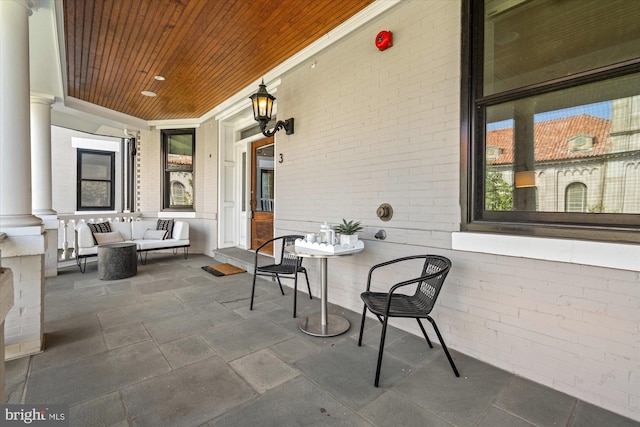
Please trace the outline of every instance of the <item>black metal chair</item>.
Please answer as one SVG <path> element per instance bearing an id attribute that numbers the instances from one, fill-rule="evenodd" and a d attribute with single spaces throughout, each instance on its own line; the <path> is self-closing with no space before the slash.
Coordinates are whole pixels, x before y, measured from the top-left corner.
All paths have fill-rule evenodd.
<path id="1" fill-rule="evenodd" d="M 378 388 L 386 332 L 389 317 L 403 317 L 416 319 L 429 346 L 434 348 L 420 320 L 422 318 L 428 319 L 433 326 L 456 377 L 459 377 L 459 373 L 434 320 L 430 315 L 445 279 L 451 267 L 451 261 L 445 257 L 434 255 L 418 255 L 404 257 L 375 265 L 369 270 L 366 291 L 360 295 L 364 303 L 358 345 L 361 347 L 367 309 L 377 317 L 382 324 L 382 328 L 376 373 L 374 385 Z M 388 292 L 370 292 L 372 275 L 375 270 L 386 266 L 416 259 L 424 259 L 421 276 L 400 282 L 393 285 Z M 413 295 L 401 293 L 401 291 L 411 293 L 414 285 L 416 289 Z"/>
<path id="2" fill-rule="evenodd" d="M 298 273 L 304 273 L 306 279 L 310 300 L 312 297 L 310 286 L 306 269 L 302 265 L 302 259 L 289 252 L 285 251 L 286 247 L 294 245 L 296 239 L 304 238 L 304 236 L 298 235 L 285 235 L 268 240 L 255 250 L 254 272 L 250 308 L 251 311 L 253 307 L 256 279 L 257 276 L 266 276 L 275 277 L 279 285 L 282 295 L 285 295 L 280 278 L 294 279 L 294 298 L 293 317 L 296 318 L 297 296 L 297 281 Z M 277 263 L 259 266 L 258 261 L 260 251 L 271 244 L 273 247 L 273 254 L 276 258 Z M 280 246 L 279 251 L 280 257 L 276 257 L 276 246 Z"/>

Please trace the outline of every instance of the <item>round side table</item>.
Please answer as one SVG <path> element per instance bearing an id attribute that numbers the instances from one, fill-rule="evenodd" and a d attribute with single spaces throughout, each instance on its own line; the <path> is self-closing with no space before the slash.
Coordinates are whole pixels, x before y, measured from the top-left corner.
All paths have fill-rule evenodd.
<path id="1" fill-rule="evenodd" d="M 320 258 L 321 288 L 321 309 L 320 313 L 310 315 L 302 319 L 299 323 L 299 329 L 303 332 L 316 337 L 330 337 L 342 334 L 350 328 L 350 322 L 345 318 L 341 316 L 328 313 L 328 259 L 351 255 L 363 251 L 363 247 L 355 248 L 351 250 L 334 253 L 323 252 L 311 249 L 290 246 L 284 249 L 298 257 Z"/>
<path id="2" fill-rule="evenodd" d="M 111 244 L 99 245 L 97 249 L 98 265 L 98 275 L 100 280 L 116 280 L 131 277 L 137 275 L 137 245 L 134 243 L 113 243 Z"/>

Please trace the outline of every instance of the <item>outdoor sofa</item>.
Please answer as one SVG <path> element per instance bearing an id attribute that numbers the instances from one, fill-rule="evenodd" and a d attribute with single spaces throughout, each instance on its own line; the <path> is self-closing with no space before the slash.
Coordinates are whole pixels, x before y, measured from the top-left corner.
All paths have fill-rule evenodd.
<path id="1" fill-rule="evenodd" d="M 97 256 L 98 245 L 112 243 L 131 242 L 136 244 L 141 263 L 146 264 L 148 251 L 172 249 L 176 255 L 178 248 L 183 248 L 185 260 L 187 258 L 190 245 L 189 236 L 189 225 L 186 221 L 161 220 L 145 220 L 126 222 L 107 222 L 95 224 L 80 224 L 77 229 L 76 255 L 77 263 L 81 271 L 85 271 L 87 258 Z"/>

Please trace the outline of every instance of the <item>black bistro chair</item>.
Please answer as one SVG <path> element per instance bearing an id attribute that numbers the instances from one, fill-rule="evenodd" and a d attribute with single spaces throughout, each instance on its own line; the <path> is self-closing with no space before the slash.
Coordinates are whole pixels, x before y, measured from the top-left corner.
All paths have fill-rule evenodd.
<path id="1" fill-rule="evenodd" d="M 297 279 L 298 273 L 304 273 L 306 279 L 310 300 L 312 296 L 306 269 L 302 265 L 302 258 L 297 257 L 293 254 L 285 251 L 286 247 L 294 245 L 296 239 L 304 238 L 304 236 L 296 235 L 285 235 L 268 240 L 255 250 L 254 272 L 250 308 L 251 311 L 253 307 L 256 279 L 257 276 L 275 276 L 283 296 L 284 292 L 280 278 L 294 279 L 294 298 L 293 317 L 296 318 L 297 290 Z M 259 252 L 271 244 L 273 248 L 273 254 L 277 263 L 266 265 L 258 265 Z M 276 256 L 278 248 L 280 257 Z"/>
<path id="2" fill-rule="evenodd" d="M 425 318 L 429 320 L 433 327 L 456 376 L 459 377 L 459 373 L 447 348 L 434 319 L 430 315 L 445 279 L 451 267 L 451 261 L 445 257 L 434 255 L 418 255 L 404 257 L 375 265 L 369 270 L 366 291 L 360 295 L 364 302 L 364 306 L 358 343 L 361 347 L 367 309 L 377 317 L 382 324 L 382 328 L 374 386 L 378 387 L 386 332 L 389 317 L 396 317 L 415 318 L 419 325 L 429 346 L 433 347 L 420 319 Z M 394 284 L 388 292 L 370 292 L 371 281 L 374 271 L 386 266 L 417 259 L 425 259 L 420 276 Z M 414 288 L 416 293 L 410 295 Z"/>

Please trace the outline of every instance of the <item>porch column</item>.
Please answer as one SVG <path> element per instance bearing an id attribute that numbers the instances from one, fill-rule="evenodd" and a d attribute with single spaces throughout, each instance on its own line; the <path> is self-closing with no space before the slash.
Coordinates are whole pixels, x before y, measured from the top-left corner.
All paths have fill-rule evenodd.
<path id="1" fill-rule="evenodd" d="M 30 98 L 31 103 L 30 110 L 31 149 L 32 195 L 32 209 L 34 214 L 38 216 L 45 215 L 55 215 L 56 213 L 52 208 L 52 176 L 51 153 L 51 107 L 56 97 L 43 95 L 36 96 L 32 95 Z"/>
<path id="2" fill-rule="evenodd" d="M 38 226 L 43 222 L 32 214 L 31 195 L 30 104 L 28 17 L 31 13 L 28 2 L 24 0 L 2 0 L 0 4 L 0 64 L 2 64 L 2 73 L 0 77 L 0 92 L 2 99 L 0 110 L 0 228 Z"/>
<path id="3" fill-rule="evenodd" d="M 31 2 L 27 0 L 0 0 L 0 62 L 2 69 L 0 76 L 0 95 L 2 99 L 0 106 L 0 232 L 6 236 L 0 243 L 0 258 L 2 266 L 11 270 L 14 284 L 14 305 L 8 313 L 4 326 L 5 358 L 9 359 L 35 353 L 41 351 L 43 340 L 43 300 L 45 237 L 42 220 L 32 214 L 31 182 L 30 101 L 28 19 L 31 13 Z"/>
<path id="4" fill-rule="evenodd" d="M 57 276 L 58 252 L 58 237 L 59 221 L 56 213 L 52 208 L 52 171 L 51 148 L 51 105 L 55 102 L 55 97 L 51 95 L 30 95 L 31 104 L 30 108 L 31 152 L 32 202 L 32 212 L 44 222 L 46 232 L 45 249 L 45 277 Z"/>

